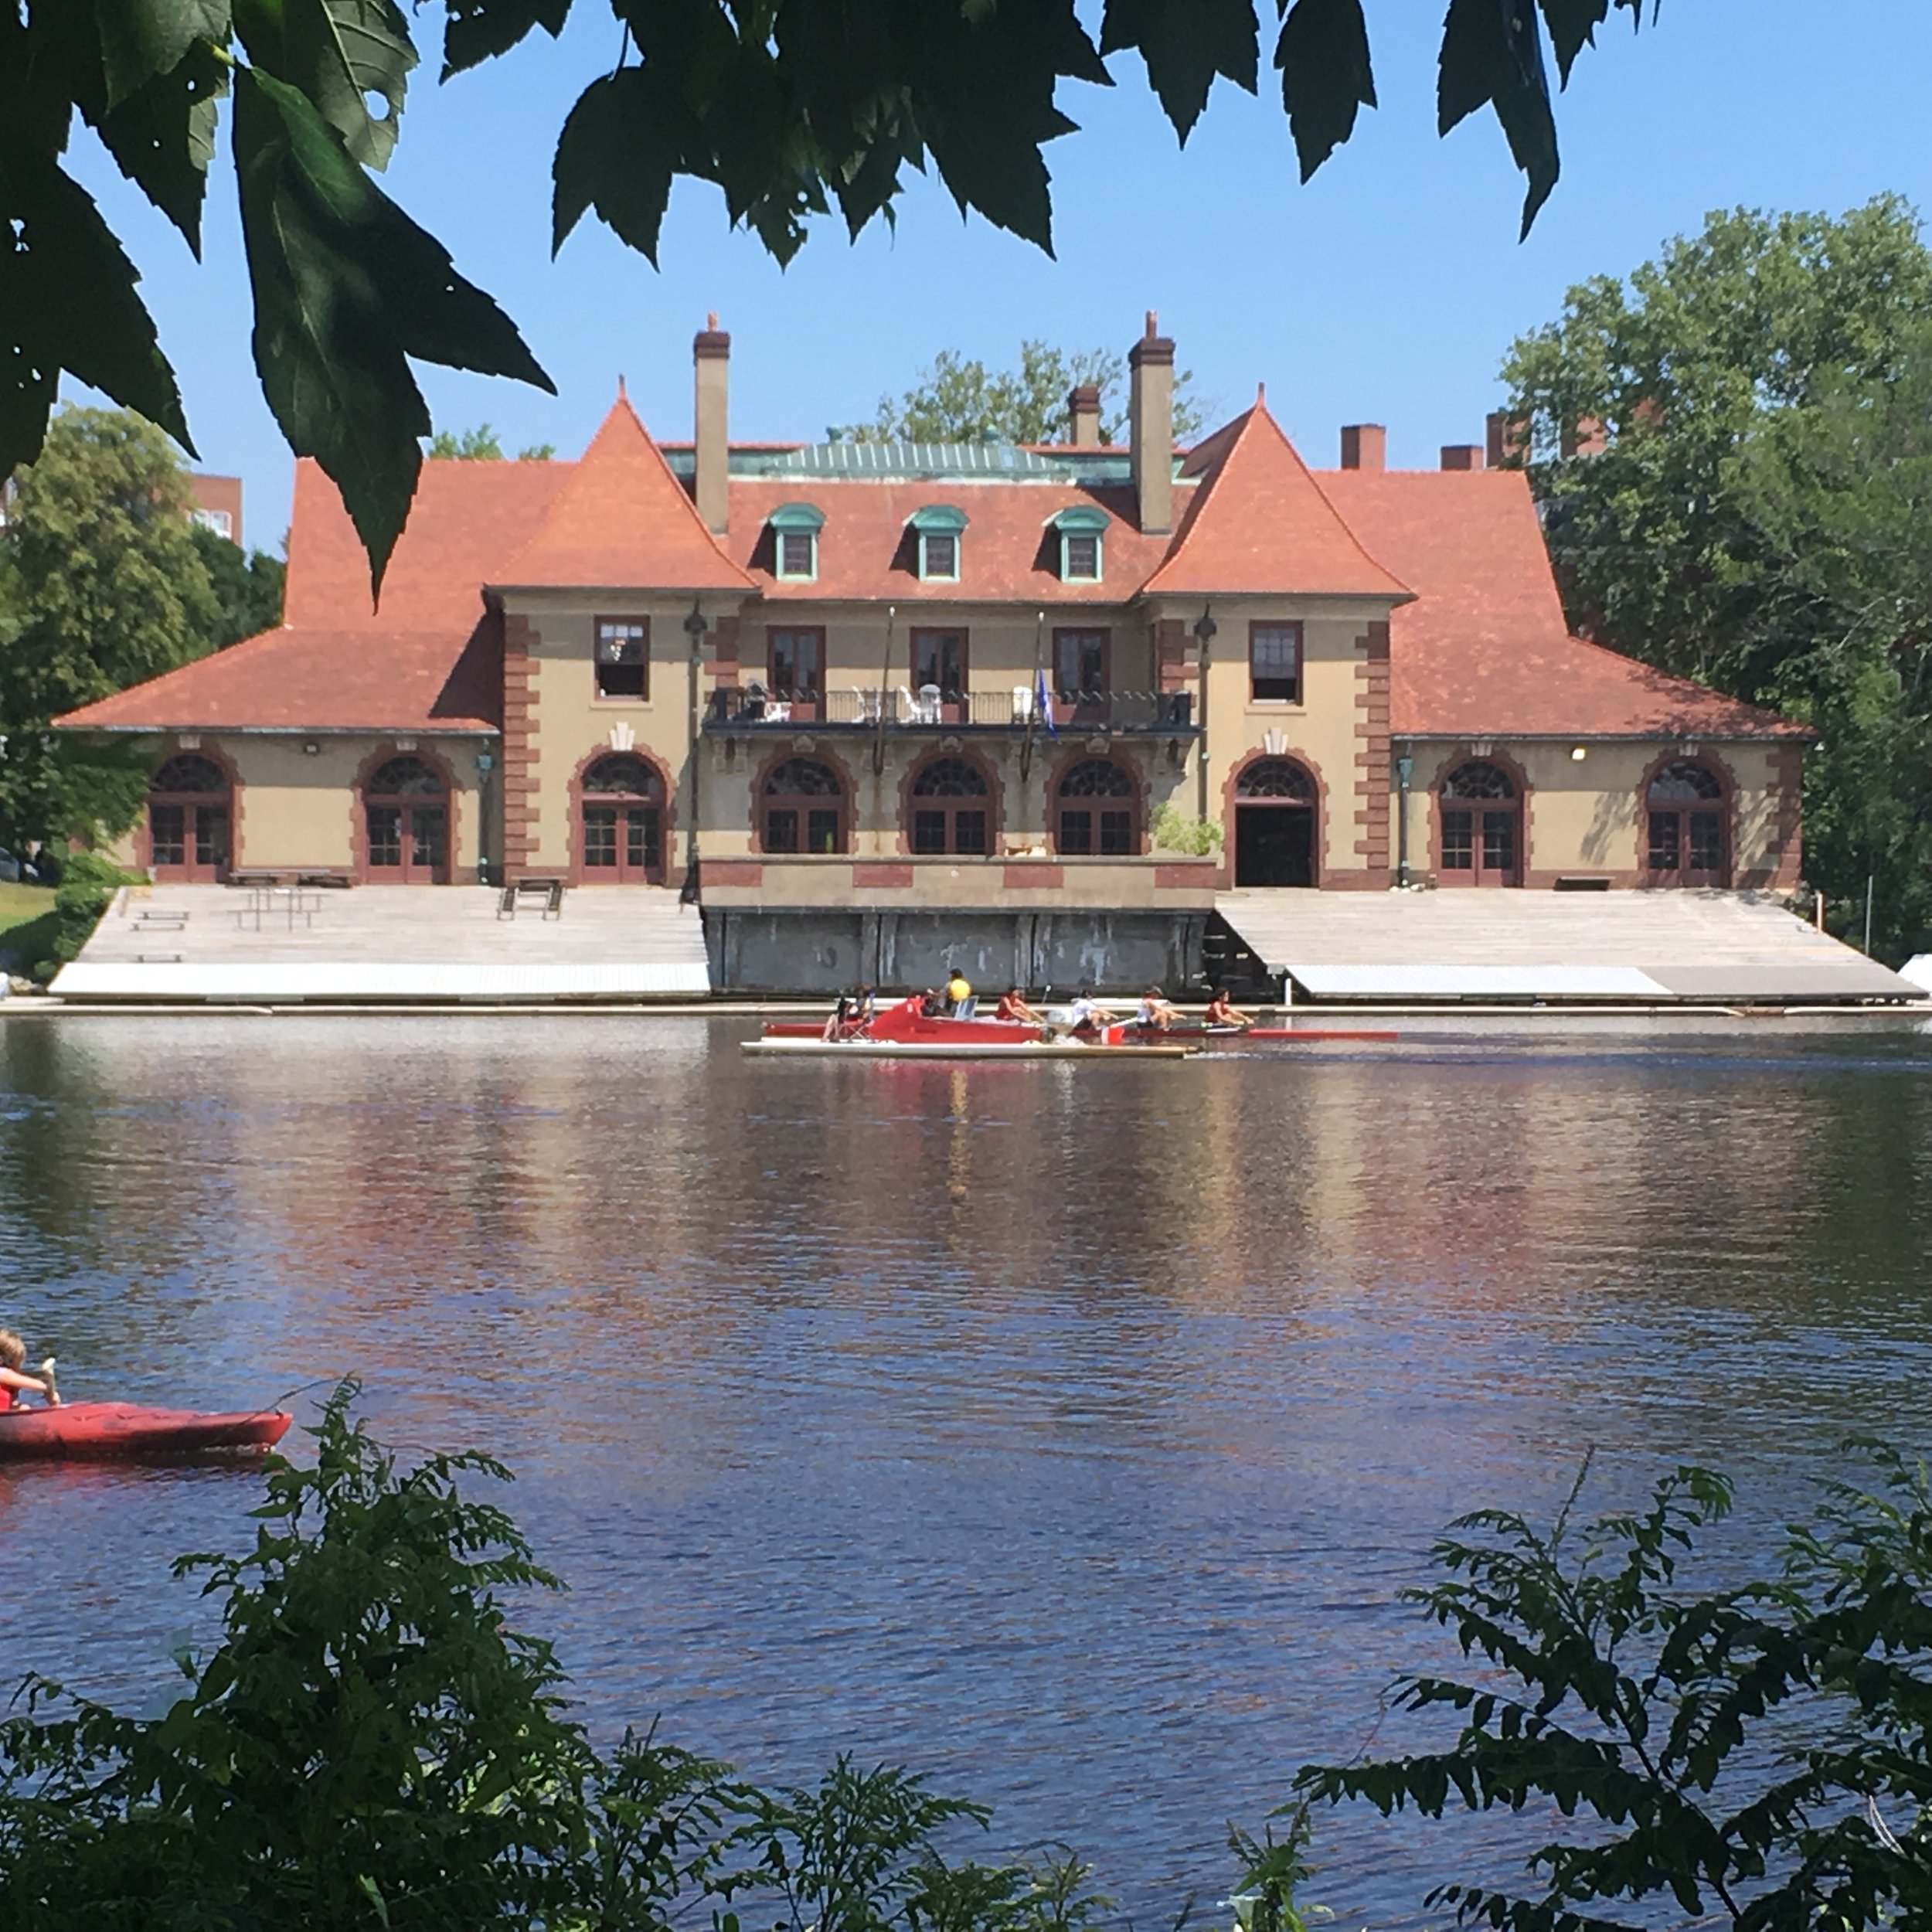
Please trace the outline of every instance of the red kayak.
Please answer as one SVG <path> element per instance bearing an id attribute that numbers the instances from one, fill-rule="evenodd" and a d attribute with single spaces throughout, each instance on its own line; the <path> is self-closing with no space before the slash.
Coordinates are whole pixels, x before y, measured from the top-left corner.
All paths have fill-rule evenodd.
<path id="1" fill-rule="evenodd" d="M 291 1424 L 291 1414 L 279 1410 L 222 1413 L 168 1410 L 123 1402 L 71 1402 L 56 1408 L 12 1409 L 0 1413 L 0 1462 L 22 1459 L 98 1460 L 200 1451 L 264 1450 L 277 1442 Z"/>

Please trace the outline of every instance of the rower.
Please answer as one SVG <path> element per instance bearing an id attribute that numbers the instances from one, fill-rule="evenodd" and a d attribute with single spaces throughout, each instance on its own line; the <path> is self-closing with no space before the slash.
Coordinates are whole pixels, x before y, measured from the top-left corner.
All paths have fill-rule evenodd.
<path id="1" fill-rule="evenodd" d="M 1024 1023 L 1038 1026 L 1044 1024 L 1043 1016 L 1026 1002 L 1020 987 L 1015 985 L 1009 988 L 999 1000 L 995 1016 L 999 1021 Z"/>
<path id="2" fill-rule="evenodd" d="M 1162 989 L 1158 983 L 1147 988 L 1137 1010 L 1134 1023 L 1137 1027 L 1147 1030 L 1166 1031 L 1179 1016 L 1175 1009 L 1165 999 Z"/>
<path id="3" fill-rule="evenodd" d="M 1203 1022 L 1208 1028 L 1233 1030 L 1246 1030 L 1254 1024 L 1253 1016 L 1231 1005 L 1228 990 L 1225 986 L 1216 988 L 1203 1015 Z"/>
<path id="4" fill-rule="evenodd" d="M 959 1019 L 973 1019 L 976 1002 L 972 986 L 957 965 L 950 968 L 945 988 L 945 998 L 950 1016 Z"/>

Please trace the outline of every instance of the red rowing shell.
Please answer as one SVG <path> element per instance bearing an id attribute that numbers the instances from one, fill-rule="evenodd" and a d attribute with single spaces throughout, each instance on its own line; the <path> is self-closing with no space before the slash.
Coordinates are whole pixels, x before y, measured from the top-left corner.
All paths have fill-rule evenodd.
<path id="1" fill-rule="evenodd" d="M 74 1402 L 56 1409 L 12 1410 L 0 1413 L 0 1461 L 28 1458 L 94 1460 L 200 1451 L 265 1449 L 278 1441 L 291 1425 L 292 1416 L 279 1410 L 223 1413 L 176 1410 L 114 1402 Z"/>

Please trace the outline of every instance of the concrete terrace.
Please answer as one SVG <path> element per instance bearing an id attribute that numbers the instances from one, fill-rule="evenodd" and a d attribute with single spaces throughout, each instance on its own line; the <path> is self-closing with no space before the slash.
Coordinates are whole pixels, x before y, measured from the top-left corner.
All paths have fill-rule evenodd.
<path id="1" fill-rule="evenodd" d="M 1270 973 L 1286 975 L 1298 995 L 1322 1001 L 1611 1001 L 1634 1003 L 1842 1004 L 1923 999 L 1921 989 L 1792 915 L 1774 895 L 1685 889 L 1589 893 L 1439 889 L 1423 892 L 1359 893 L 1239 891 L 1217 895 L 1216 909 Z"/>
<path id="2" fill-rule="evenodd" d="M 566 891 L 558 915 L 547 917 L 538 897 L 524 897 L 513 917 L 500 917 L 498 891 L 478 886 L 400 886 L 266 893 L 216 886 L 132 886 L 121 893 L 78 958 L 56 978 L 52 992 L 69 1001 L 419 1002 L 685 999 L 710 992 L 701 916 L 668 889 Z"/>

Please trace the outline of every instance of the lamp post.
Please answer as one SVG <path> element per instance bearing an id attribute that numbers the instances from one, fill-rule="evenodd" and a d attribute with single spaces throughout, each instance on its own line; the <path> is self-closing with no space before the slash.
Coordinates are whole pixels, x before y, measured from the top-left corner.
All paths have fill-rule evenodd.
<path id="1" fill-rule="evenodd" d="M 689 641 L 688 667 L 688 719 L 689 789 L 685 877 L 680 893 L 680 903 L 693 904 L 699 902 L 700 892 L 698 827 L 701 794 L 699 749 L 699 668 L 707 624 L 696 597 L 682 627 Z"/>
<path id="2" fill-rule="evenodd" d="M 477 753 L 475 763 L 478 777 L 478 883 L 485 886 L 491 884 L 488 842 L 489 778 L 495 761 L 493 753 L 485 747 Z"/>
<path id="3" fill-rule="evenodd" d="M 1406 754 L 1397 757 L 1395 764 L 1398 787 L 1398 884 L 1405 888 L 1410 884 L 1409 836 L 1409 800 L 1413 769 L 1413 757 Z"/>
<path id="4" fill-rule="evenodd" d="M 1209 781 L 1207 724 L 1209 667 L 1212 642 L 1218 628 L 1212 617 L 1210 607 L 1205 604 L 1202 612 L 1192 628 L 1197 643 L 1199 735 L 1196 743 L 1197 770 L 1197 817 L 1204 825 L 1209 818 Z"/>

